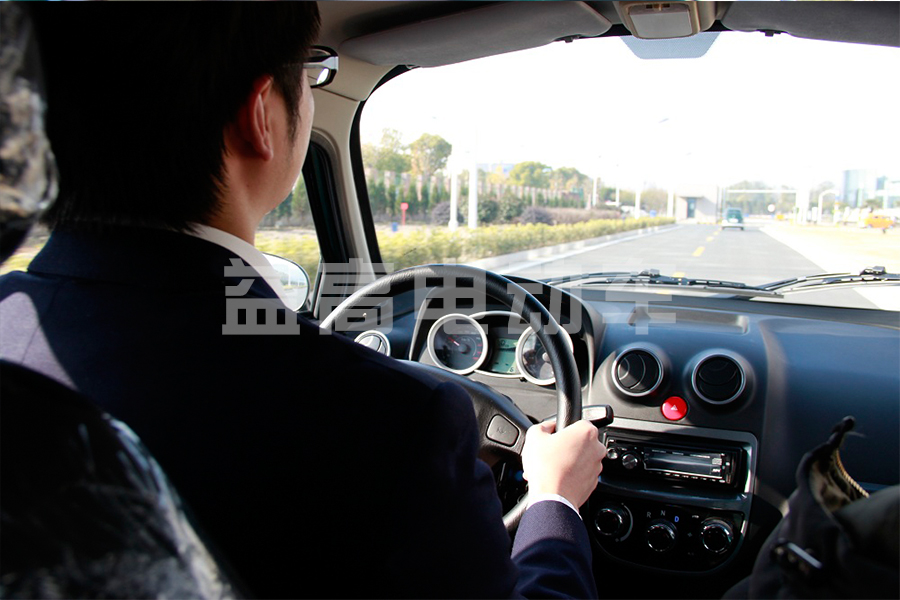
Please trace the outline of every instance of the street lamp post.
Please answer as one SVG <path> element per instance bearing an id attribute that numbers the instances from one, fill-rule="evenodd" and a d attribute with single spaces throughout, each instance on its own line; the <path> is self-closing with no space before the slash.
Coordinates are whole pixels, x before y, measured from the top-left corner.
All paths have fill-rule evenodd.
<path id="1" fill-rule="evenodd" d="M 469 182 L 468 207 L 468 228 L 473 229 L 477 228 L 478 220 L 477 212 L 478 194 L 478 184 L 479 184 L 477 163 L 473 162 L 470 169 Z"/>
<path id="2" fill-rule="evenodd" d="M 460 175 L 456 170 L 448 169 L 450 172 L 450 185 L 451 189 L 450 194 L 450 212 L 448 225 L 449 231 L 456 231 L 459 225 L 457 220 L 459 196 L 459 179 Z"/>

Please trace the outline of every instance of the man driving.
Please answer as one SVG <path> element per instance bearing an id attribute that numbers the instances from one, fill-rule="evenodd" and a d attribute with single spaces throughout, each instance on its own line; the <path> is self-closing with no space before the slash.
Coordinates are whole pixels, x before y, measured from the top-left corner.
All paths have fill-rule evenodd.
<path id="1" fill-rule="evenodd" d="M 110 414 L 130 425 L 162 465 L 212 546 L 252 596 L 427 597 L 596 596 L 589 541 L 577 510 L 594 490 L 605 453 L 594 426 L 583 420 L 559 432 L 546 423 L 529 429 L 522 459 L 532 501 L 521 522 L 511 554 L 491 471 L 477 456 L 477 431 L 470 397 L 457 385 L 440 382 L 338 335 L 322 335 L 315 323 L 285 311 L 299 326 L 295 335 L 224 335 L 226 288 L 237 284 L 227 273 L 237 260 L 260 270 L 268 263 L 252 245 L 259 222 L 291 192 L 305 160 L 315 111 L 307 72 L 320 21 L 315 2 L 115 8 L 104 5 L 34 7 L 48 85 L 48 131 L 59 165 L 60 195 L 43 217 L 53 235 L 26 272 L 0 277 L 0 357 L 37 370 L 86 395 Z M 247 297 L 278 300 L 277 289 L 259 275 L 246 292 Z"/>

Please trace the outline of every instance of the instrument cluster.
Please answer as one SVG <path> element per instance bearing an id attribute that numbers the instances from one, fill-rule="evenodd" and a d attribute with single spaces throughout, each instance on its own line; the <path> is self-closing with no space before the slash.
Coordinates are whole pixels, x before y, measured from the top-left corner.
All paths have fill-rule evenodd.
<path id="1" fill-rule="evenodd" d="M 555 378 L 549 358 L 542 343 L 532 328 L 517 315 L 504 311 L 489 311 L 470 315 L 459 313 L 448 314 L 435 321 L 428 333 L 427 350 L 432 361 L 438 366 L 452 372 L 465 375 L 475 372 L 497 377 L 523 378 L 535 384 L 545 386 L 555 384 Z M 572 341 L 568 334 L 566 338 L 571 348 Z"/>

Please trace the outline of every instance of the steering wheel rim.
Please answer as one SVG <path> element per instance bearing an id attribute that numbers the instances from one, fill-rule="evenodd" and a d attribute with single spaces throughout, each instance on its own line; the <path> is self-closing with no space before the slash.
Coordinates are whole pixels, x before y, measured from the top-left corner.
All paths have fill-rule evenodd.
<path id="1" fill-rule="evenodd" d="M 531 294 L 521 286 L 498 274 L 470 266 L 433 264 L 403 269 L 378 279 L 356 291 L 333 310 L 320 324 L 322 329 L 333 330 L 339 319 L 364 299 L 373 296 L 383 297 L 414 289 L 417 283 L 433 288 L 438 283 L 465 281 L 476 289 L 483 289 L 486 295 L 506 304 L 510 310 L 531 325 L 549 357 L 556 379 L 557 403 L 557 428 L 561 429 L 581 419 L 582 400 L 580 379 L 571 349 L 564 337 L 565 333 L 549 311 Z M 528 499 L 527 494 L 504 517 L 504 523 L 509 531 L 513 531 L 527 506 Z M 481 430 L 480 435 L 484 438 L 486 433 Z"/>

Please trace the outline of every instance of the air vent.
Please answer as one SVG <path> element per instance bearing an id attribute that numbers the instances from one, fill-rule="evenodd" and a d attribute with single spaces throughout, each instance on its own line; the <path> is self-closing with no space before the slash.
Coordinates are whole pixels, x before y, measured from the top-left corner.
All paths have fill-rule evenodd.
<path id="1" fill-rule="evenodd" d="M 739 397 L 746 385 L 746 381 L 744 371 L 734 358 L 722 355 L 712 355 L 700 361 L 694 371 L 692 382 L 694 390 L 701 399 L 711 404 L 720 405 L 730 403 Z"/>
<path id="2" fill-rule="evenodd" d="M 625 351 L 615 362 L 613 366 L 613 380 L 617 388 L 626 395 L 637 397 L 645 396 L 653 392 L 662 383 L 663 373 L 663 368 L 658 358 L 648 351 L 640 349 Z"/>

